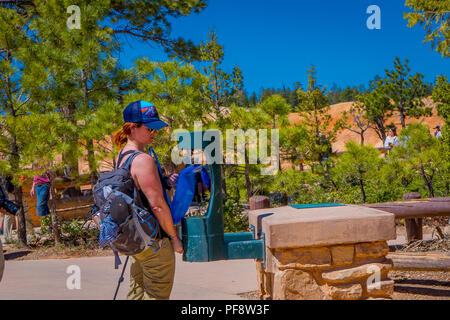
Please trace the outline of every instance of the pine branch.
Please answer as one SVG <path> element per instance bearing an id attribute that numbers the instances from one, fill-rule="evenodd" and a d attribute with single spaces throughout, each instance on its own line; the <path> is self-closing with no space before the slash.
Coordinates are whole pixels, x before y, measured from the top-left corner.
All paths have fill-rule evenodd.
<path id="1" fill-rule="evenodd" d="M 169 45 L 167 44 L 175 45 L 176 43 L 175 41 L 154 36 L 151 36 L 137 33 L 137 31 L 141 31 L 137 28 L 132 28 L 128 26 L 126 26 L 123 30 L 119 29 L 113 30 L 114 34 L 125 34 L 144 39 L 144 40 L 149 41 L 153 41 L 160 44 L 164 47 L 168 49 L 171 49 Z"/>

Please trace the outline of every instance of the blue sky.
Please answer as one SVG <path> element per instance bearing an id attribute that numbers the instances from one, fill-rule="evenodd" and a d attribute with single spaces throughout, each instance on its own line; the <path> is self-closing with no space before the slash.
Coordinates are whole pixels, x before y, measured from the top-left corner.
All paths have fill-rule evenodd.
<path id="1" fill-rule="evenodd" d="M 172 34 L 193 40 L 197 44 L 206 39 L 210 30 L 214 29 L 217 33 L 219 41 L 225 48 L 224 70 L 231 71 L 234 66 L 239 66 L 243 72 L 246 91 L 260 93 L 261 88 L 291 86 L 297 81 L 307 84 L 307 69 L 313 64 L 317 67 L 319 84 L 331 86 L 335 83 L 341 87 L 363 84 L 367 87 L 369 81 L 376 75 L 384 75 L 384 69 L 393 67 L 394 58 L 398 56 L 403 60 L 408 58 L 413 73 L 419 72 L 425 75 L 425 81 L 433 81 L 438 74 L 450 75 L 450 60 L 442 58 L 440 54 L 430 49 L 430 43 L 422 43 L 425 33 L 421 27 L 408 28 L 402 14 L 408 10 L 404 5 L 405 0 L 317 0 L 313 1 L 295 0 L 280 0 L 276 1 L 260 0 L 210 0 L 207 8 L 198 14 L 173 20 Z M 153 60 L 163 61 L 168 59 L 160 48 L 152 48 L 137 41 L 130 41 L 131 46 L 124 42 L 125 48 L 121 55 L 121 63 L 127 67 L 133 66 L 133 60 L 143 56 Z M 365 24 L 370 15 L 365 12 L 370 5 L 378 5 L 381 10 L 381 30 L 369 30 Z"/>

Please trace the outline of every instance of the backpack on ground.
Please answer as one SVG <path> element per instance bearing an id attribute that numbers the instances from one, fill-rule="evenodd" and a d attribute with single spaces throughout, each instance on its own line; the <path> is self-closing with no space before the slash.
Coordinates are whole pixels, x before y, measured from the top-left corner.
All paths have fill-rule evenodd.
<path id="1" fill-rule="evenodd" d="M 143 251 L 148 247 L 152 247 L 155 251 L 159 249 L 160 227 L 157 219 L 152 213 L 142 208 L 143 207 L 141 199 L 130 172 L 131 164 L 135 157 L 142 153 L 137 151 L 128 151 L 119 155 L 117 169 L 100 174 L 97 182 L 94 187 L 94 201 L 100 217 L 100 230 L 99 239 L 100 247 L 110 246 L 114 252 L 115 256 L 115 269 L 121 263 L 117 253 L 120 253 L 128 256 L 137 254 Z M 121 160 L 124 156 L 130 154 L 130 155 L 120 167 Z"/>

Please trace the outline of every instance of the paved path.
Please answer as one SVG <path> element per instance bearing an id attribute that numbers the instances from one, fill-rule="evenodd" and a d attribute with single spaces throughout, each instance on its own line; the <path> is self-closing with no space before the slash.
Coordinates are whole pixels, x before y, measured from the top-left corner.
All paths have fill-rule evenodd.
<path id="1" fill-rule="evenodd" d="M 121 270 L 114 270 L 113 256 L 107 257 L 14 261 L 6 261 L 5 272 L 0 283 L 0 299 L 85 299 L 89 300 L 102 299 L 112 299 Z M 208 300 L 221 300 L 242 299 L 237 294 L 257 290 L 256 266 L 254 260 L 241 260 L 219 261 L 200 263 L 191 263 L 182 261 L 181 255 L 177 254 L 176 264 L 175 282 L 170 299 L 187 300 L 203 299 Z M 67 268 L 72 265 L 80 266 L 81 273 L 81 289 L 67 290 L 66 281 L 71 274 L 66 273 Z M 126 299 L 129 282 L 129 264 L 125 276 L 125 280 L 122 284 L 117 299 Z"/>

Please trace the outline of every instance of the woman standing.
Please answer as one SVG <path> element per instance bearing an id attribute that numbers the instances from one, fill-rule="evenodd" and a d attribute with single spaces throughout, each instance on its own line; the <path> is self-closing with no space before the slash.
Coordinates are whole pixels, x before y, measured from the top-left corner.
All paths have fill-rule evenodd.
<path id="1" fill-rule="evenodd" d="M 150 247 L 138 254 L 131 257 L 130 280 L 130 288 L 127 298 L 132 300 L 155 299 L 169 299 L 173 284 L 175 265 L 174 251 L 178 253 L 183 253 L 182 241 L 178 238 L 169 206 L 165 199 L 163 187 L 165 183 L 164 177 L 160 176 L 157 165 L 152 157 L 144 153 L 136 156 L 132 162 L 130 171 L 134 182 L 146 209 L 153 213 L 161 226 L 161 247 L 155 252 Z M 114 134 L 114 144 L 119 147 L 124 146 L 118 157 L 117 167 L 136 151 L 145 152 L 145 147 L 151 145 L 158 130 L 168 125 L 161 121 L 154 105 L 144 101 L 136 101 L 127 106 L 123 112 L 124 123 L 121 130 Z M 178 174 L 172 174 L 168 180 L 169 184 L 175 184 Z"/>
<path id="2" fill-rule="evenodd" d="M 32 187 L 30 191 L 30 196 L 33 197 L 36 193 L 37 197 L 36 209 L 37 211 L 37 216 L 44 217 L 50 214 L 50 211 L 48 206 L 48 202 L 50 198 L 50 187 L 51 173 L 48 169 L 45 174 L 39 175 L 35 175 L 33 178 L 33 183 Z"/>
<path id="3" fill-rule="evenodd" d="M 394 127 L 392 128 L 390 128 L 388 132 L 388 136 L 386 138 L 384 145 L 386 156 L 387 157 L 391 149 L 399 144 L 399 140 L 397 136 L 396 128 Z"/>

